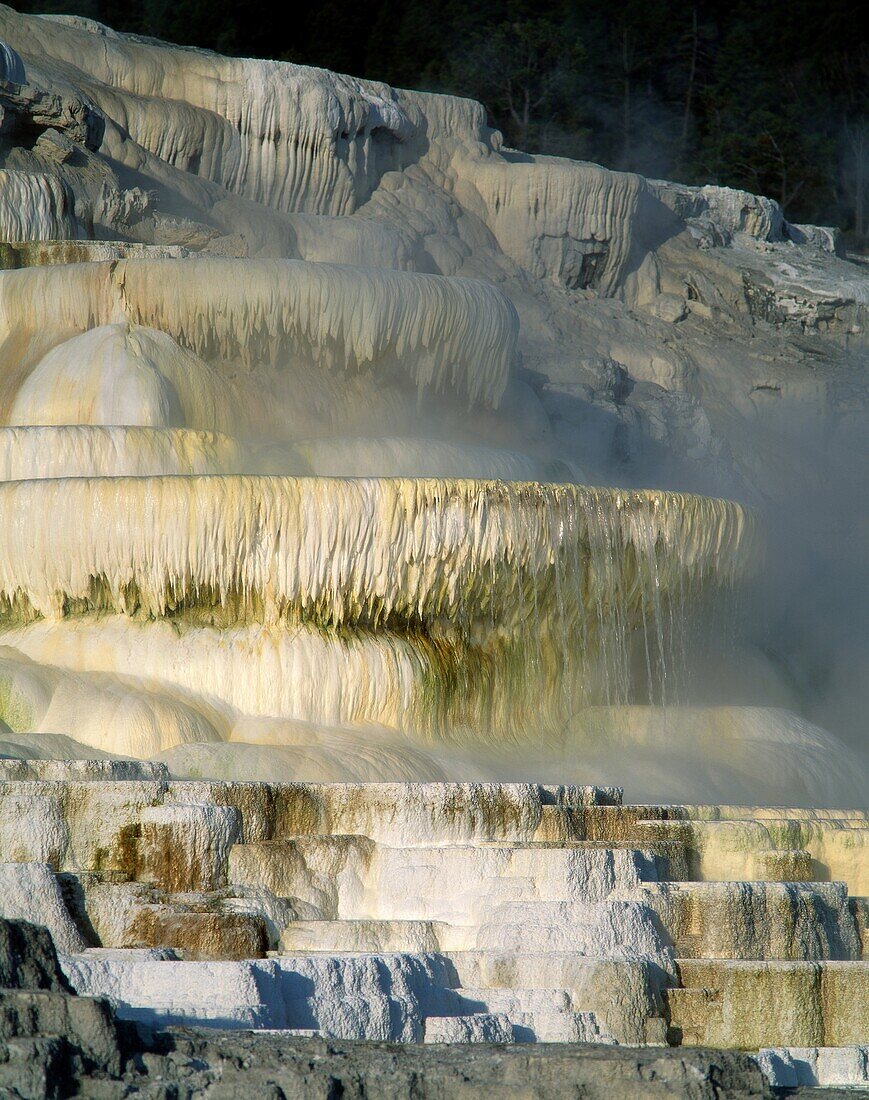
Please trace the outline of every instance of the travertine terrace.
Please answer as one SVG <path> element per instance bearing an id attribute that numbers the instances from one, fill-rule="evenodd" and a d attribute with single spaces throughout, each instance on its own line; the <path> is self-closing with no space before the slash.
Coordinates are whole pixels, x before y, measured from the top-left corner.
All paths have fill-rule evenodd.
<path id="1" fill-rule="evenodd" d="M 231 59 L 120 34 L 83 18 L 22 16 L 0 6 L 0 916 L 47 925 L 73 990 L 112 998 L 121 1019 L 408 1043 L 531 1042 L 712 1046 L 752 1052 L 772 1085 L 858 1084 L 866 1078 L 869 996 L 865 759 L 807 717 L 782 666 L 726 631 L 741 592 L 766 574 L 763 504 L 793 477 L 811 486 L 818 424 L 858 434 L 866 416 L 865 332 L 869 279 L 843 255 L 834 230 L 788 224 L 773 201 L 717 187 L 692 188 L 504 149 L 480 105 L 276 62 Z M 714 698 L 695 689 L 705 638 L 723 685 Z"/>

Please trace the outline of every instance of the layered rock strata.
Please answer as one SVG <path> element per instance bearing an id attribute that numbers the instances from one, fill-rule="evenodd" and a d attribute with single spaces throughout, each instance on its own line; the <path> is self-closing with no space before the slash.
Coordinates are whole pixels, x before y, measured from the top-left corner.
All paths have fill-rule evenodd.
<path id="1" fill-rule="evenodd" d="M 395 1045 L 322 1040 L 299 1031 L 281 1034 L 208 1031 L 191 1029 L 156 1031 L 119 1022 L 107 1000 L 72 994 L 60 970 L 51 940 L 43 928 L 0 919 L 0 1092 L 24 1100 L 60 1100 L 69 1096 L 161 1098 L 172 1094 L 186 1099 L 227 1097 L 241 1092 L 311 1098 L 337 1091 L 348 1097 L 442 1097 L 469 1100 L 496 1078 L 505 1093 L 541 1098 L 567 1086 L 593 1098 L 625 1093 L 650 1100 L 686 1093 L 700 1097 L 770 1097 L 761 1072 L 749 1057 L 730 1052 L 623 1051 L 614 1047 L 541 1047 L 534 1058 L 515 1047 L 429 1045 L 412 1051 Z"/>
<path id="2" fill-rule="evenodd" d="M 313 1031 L 330 1038 L 441 1042 L 471 1041 L 710 1045 L 737 1049 L 850 1047 L 864 1043 L 869 976 L 861 945 L 859 849 L 868 834 L 865 815 L 814 811 L 718 810 L 714 825 L 737 840 L 730 856 L 710 857 L 708 809 L 687 806 L 625 807 L 615 789 L 492 784 L 278 785 L 180 781 L 131 765 L 87 764 L 60 780 L 57 765 L 36 761 L 8 765 L 0 802 L 3 914 L 44 924 L 52 931 L 66 978 L 78 992 L 110 997 L 122 1018 L 154 1024 Z M 777 868 L 794 866 L 788 833 L 802 828 L 801 881 L 781 881 Z M 767 848 L 747 849 L 737 831 L 749 824 L 765 830 Z M 831 866 L 820 861 L 845 832 L 851 857 Z M 753 860 L 766 859 L 764 880 L 756 881 Z"/>

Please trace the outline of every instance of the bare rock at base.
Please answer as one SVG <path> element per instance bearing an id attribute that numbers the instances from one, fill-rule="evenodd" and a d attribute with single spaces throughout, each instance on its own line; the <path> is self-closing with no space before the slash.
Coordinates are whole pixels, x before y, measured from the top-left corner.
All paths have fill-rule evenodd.
<path id="1" fill-rule="evenodd" d="M 501 1096 L 535 1100 L 556 1096 L 600 1100 L 626 1096 L 636 1100 L 768 1100 L 783 1093 L 768 1084 L 755 1057 L 735 1051 L 579 1044 L 434 1043 L 425 1045 L 327 1039 L 284 1031 L 256 1032 L 191 1029 L 154 1030 L 119 1021 L 109 1000 L 72 994 L 61 973 L 49 931 L 25 922 L 0 919 L 0 1100 L 60 1100 L 65 1097 L 218 1100 L 247 1096 L 302 1099 L 329 1097 L 394 1100 L 483 1100 L 495 1087 Z M 811 1089 L 812 1100 L 835 1100 L 838 1090 Z"/>
<path id="2" fill-rule="evenodd" d="M 17 1097 L 28 1100 L 75 1095 L 81 1083 L 91 1074 L 118 1078 L 124 1065 L 117 1025 L 110 1003 L 102 998 L 80 997 L 72 993 L 60 970 L 54 945 L 48 929 L 21 921 L 0 919 L 0 1097 Z"/>
<path id="3" fill-rule="evenodd" d="M 0 918 L 0 990 L 12 989 L 66 991 L 70 988 L 59 967 L 53 940 L 47 928 L 18 920 L 8 920 Z"/>

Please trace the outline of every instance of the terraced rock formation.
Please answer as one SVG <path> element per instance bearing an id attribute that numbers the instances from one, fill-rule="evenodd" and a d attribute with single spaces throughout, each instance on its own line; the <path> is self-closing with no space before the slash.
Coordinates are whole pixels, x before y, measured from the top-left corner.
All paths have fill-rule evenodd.
<path id="1" fill-rule="evenodd" d="M 43 923 L 53 934 L 65 978 L 78 993 L 110 998 L 120 1018 L 157 1027 L 200 1026 L 409 1043 L 584 1043 L 727 1048 L 755 1052 L 774 1083 L 799 1083 L 794 1065 L 814 1066 L 823 1084 L 865 1084 L 865 1024 L 869 1002 L 869 963 L 864 959 L 867 815 L 850 812 L 623 805 L 616 789 L 491 784 L 281 785 L 175 781 L 154 764 L 7 762 L 0 797 L 0 905 L 5 916 Z"/>
<path id="2" fill-rule="evenodd" d="M 652 1100 L 689 1089 L 692 1096 L 770 1097 L 759 1067 L 746 1056 L 725 1052 L 623 1051 L 615 1047 L 575 1046 L 542 1048 L 529 1058 L 527 1048 L 479 1045 L 408 1048 L 385 1043 L 332 1041 L 283 1034 L 137 1028 L 118 1020 L 106 999 L 75 995 L 68 987 L 47 932 L 26 923 L 0 920 L 0 1094 L 31 1100 L 79 1095 L 90 1097 L 229 1097 L 245 1091 L 259 1095 L 313 1097 L 334 1093 L 357 1098 L 374 1095 L 397 1099 L 412 1093 L 420 1097 L 472 1098 L 497 1079 L 505 1090 L 518 1089 L 526 1096 L 541 1098 L 568 1087 L 592 1098 L 628 1093 Z"/>
<path id="3" fill-rule="evenodd" d="M 407 1095 L 415 1050 L 430 1095 L 479 1095 L 496 1073 L 533 1096 L 567 1076 L 583 1094 L 766 1096 L 770 1089 L 864 1082 L 867 1006 L 866 755 L 853 727 L 869 655 L 858 582 L 834 624 L 813 617 L 839 567 L 865 580 L 866 325 L 869 279 L 828 228 L 789 225 L 775 202 L 718 187 L 692 188 L 505 149 L 478 104 L 276 62 L 233 59 L 122 35 L 84 18 L 22 16 L 0 6 L 0 915 L 48 927 L 58 954 L 25 930 L 28 976 L 4 1007 L 0 1070 L 24 1096 L 103 1086 L 231 1096 L 241 1066 L 256 1063 L 244 1088 L 325 1089 L 336 1061 L 344 1096 L 384 1088 L 380 1058 L 400 1068 L 392 1094 Z M 739 608 L 767 609 L 805 547 L 813 566 L 761 643 Z M 420 1046 L 561 1044 L 560 1051 L 425 1053 Z M 153 1036 L 182 1025 L 237 1033 Z M 808 533 L 784 539 L 781 513 Z M 846 458 L 830 478 L 834 439 Z M 688 1054 L 697 1045 L 746 1054 Z M 406 1043 L 401 1052 L 349 1043 Z"/>

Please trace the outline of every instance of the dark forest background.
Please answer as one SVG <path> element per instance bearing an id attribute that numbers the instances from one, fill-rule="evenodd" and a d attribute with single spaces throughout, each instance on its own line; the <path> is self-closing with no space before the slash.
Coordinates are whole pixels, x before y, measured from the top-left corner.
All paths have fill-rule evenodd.
<path id="1" fill-rule="evenodd" d="M 527 150 L 591 160 L 613 167 L 694 183 L 716 182 L 777 198 L 791 221 L 841 225 L 857 248 L 869 244 L 869 37 L 866 5 L 858 0 L 625 0 L 392 0 L 330 0 L 304 7 L 246 0 L 217 4 L 209 0 L 13 0 L 17 10 L 82 14 L 123 30 L 236 55 L 269 57 L 315 65 L 400 86 L 466 95 L 482 100 L 509 143 Z"/>

